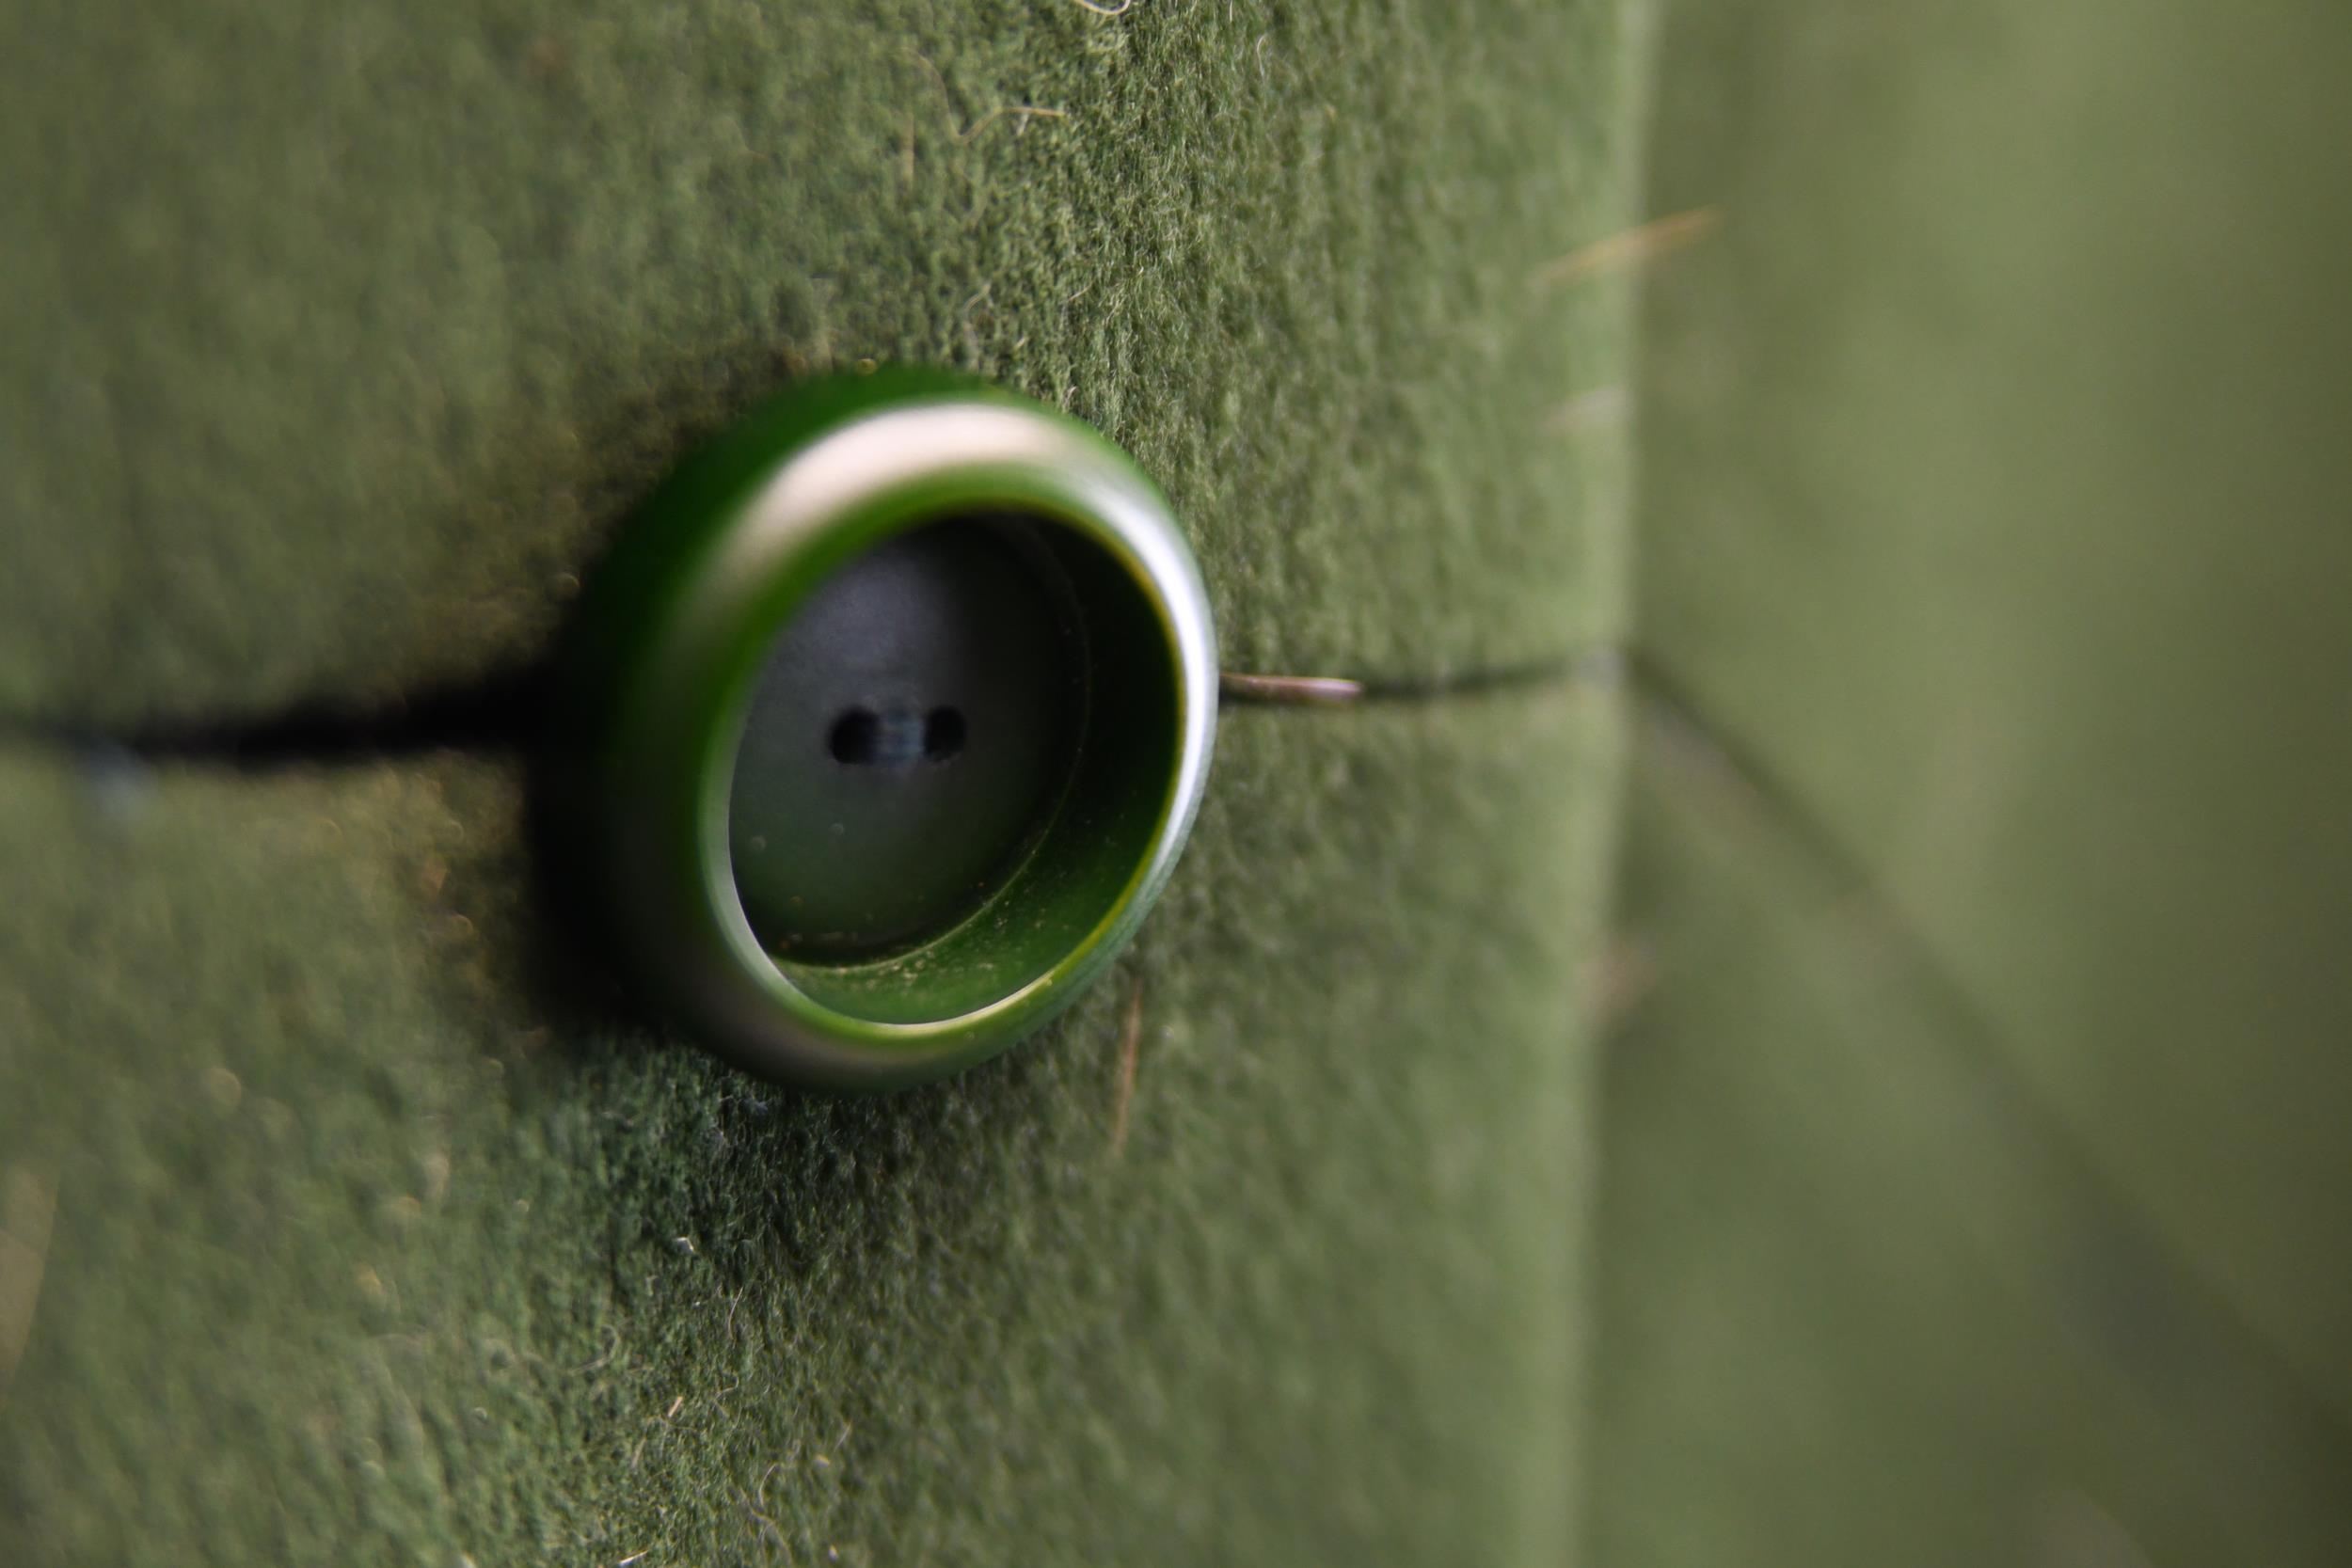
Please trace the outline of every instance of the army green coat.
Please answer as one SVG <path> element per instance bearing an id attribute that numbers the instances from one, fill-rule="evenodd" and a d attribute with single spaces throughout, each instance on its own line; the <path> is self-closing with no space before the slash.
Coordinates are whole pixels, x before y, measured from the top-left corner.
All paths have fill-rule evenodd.
<path id="1" fill-rule="evenodd" d="M 2343 110 L 2352 29 L 2322 7 L 1598 0 L 1135 0 L 15 3 L 0 8 L 0 1558 L 13 1563 L 2058 1563 L 2352 1560 L 2351 1074 L 2341 1066 L 2352 748 L 2336 709 L 2346 631 Z M 530 820 L 540 695 L 584 581 L 674 464 L 776 392 L 869 361 L 954 367 L 1093 424 L 1163 487 L 1200 564 L 1227 672 L 1359 681 L 1353 703 L 1229 702 L 1193 841 L 1133 947 L 1045 1032 L 954 1078 L 882 1098 L 826 1098 L 727 1067 L 632 996 L 568 930 Z"/>

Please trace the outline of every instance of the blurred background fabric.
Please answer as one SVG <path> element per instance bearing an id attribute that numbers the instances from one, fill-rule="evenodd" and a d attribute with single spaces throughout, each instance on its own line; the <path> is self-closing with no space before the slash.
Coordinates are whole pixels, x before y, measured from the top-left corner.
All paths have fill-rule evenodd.
<path id="1" fill-rule="evenodd" d="M 2344 679 L 2352 669 L 2352 9 L 2314 3 L 1685 0 L 1665 9 L 1648 177 L 1651 212 L 1712 211 L 1709 237 L 1656 266 L 1644 332 L 1636 632 L 1643 689 L 1608 1066 L 1593 1560 L 1619 1568 L 1687 1563 L 2345 1563 L 2352 1554 L 2352 756 Z"/>

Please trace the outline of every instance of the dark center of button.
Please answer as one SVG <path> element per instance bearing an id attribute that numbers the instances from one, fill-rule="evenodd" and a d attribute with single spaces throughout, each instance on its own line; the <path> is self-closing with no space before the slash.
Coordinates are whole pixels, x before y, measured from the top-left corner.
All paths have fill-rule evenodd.
<path id="1" fill-rule="evenodd" d="M 1070 773 L 1083 682 L 1067 588 L 1031 529 L 1019 523 L 960 518 L 906 533 L 855 559 L 823 583 L 781 631 L 759 681 L 737 761 L 730 805 L 731 849 L 739 894 L 756 934 L 773 949 L 814 957 L 851 957 L 883 951 L 955 924 L 1018 864 Z"/>

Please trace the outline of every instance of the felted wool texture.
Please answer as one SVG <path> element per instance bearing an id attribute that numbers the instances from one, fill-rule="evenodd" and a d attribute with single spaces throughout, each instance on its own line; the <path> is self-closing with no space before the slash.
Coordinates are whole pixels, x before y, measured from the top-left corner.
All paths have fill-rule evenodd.
<path id="1" fill-rule="evenodd" d="M 809 1099 L 742 1075 L 626 1013 L 554 938 L 531 886 L 510 762 L 444 755 L 259 772 L 20 748 L 0 760 L 0 847 L 12 884 L 0 926 L 0 1205 L 19 1257 L 51 1210 L 29 1339 L 0 1408 L 0 1554 L 13 1563 L 394 1562 L 1559 1562 L 1572 1547 L 1578 1338 L 1592 1106 L 1578 980 L 1605 876 L 1619 716 L 1609 690 L 1568 684 L 1435 702 L 1230 714 L 1195 843 L 1130 959 L 1047 1034 L 952 1082 L 881 1100 Z M 1125 1094 L 1120 1021 L 1138 994 L 1143 1026 Z"/>
<path id="2" fill-rule="evenodd" d="M 304 704 L 371 707 L 534 662 L 627 510 L 686 448 L 798 376 L 874 357 L 962 366 L 1096 422 L 1165 484 L 1197 544 L 1235 667 L 1421 676 L 1545 661 L 1611 635 L 1621 618 L 1622 431 L 1560 432 L 1563 404 L 1622 381 L 1627 332 L 1622 289 L 1537 287 L 1541 265 L 1629 222 L 1634 172 L 1631 0 L 1328 0 L 1286 7 L 1147 0 L 1105 17 L 1068 0 L 793 4 L 645 0 L 234 0 L 166 6 L 28 0 L 0 16 L 0 334 L 11 368 L 0 381 L 0 712 L 104 727 L 242 720 Z"/>
<path id="3" fill-rule="evenodd" d="M 1681 1565 L 2226 1563 L 2338 1564 L 2352 1560 L 2352 1442 L 2330 1404 L 2083 1159 L 2072 1131 L 2026 1092 L 1975 1006 L 1851 868 L 1837 865 L 1704 737 L 1672 721 L 1643 725 L 1636 752 L 1621 937 L 1649 983 L 1604 1045 L 1607 1110 L 1591 1467 L 1595 1532 L 1587 1560 L 1629 1568 Z"/>
<path id="4" fill-rule="evenodd" d="M 2352 979 L 2340 949 L 2352 923 L 2352 731 L 2343 721 L 2342 673 L 2352 665 L 2346 372 L 2352 321 L 2341 270 L 2352 235 L 2346 165 L 2315 154 L 2351 134 L 2352 10 L 2284 0 L 2217 8 L 2184 0 L 2068 6 L 1748 0 L 1677 11 L 1661 71 L 1654 207 L 1721 206 L 1720 233 L 1656 274 L 1642 454 L 1643 656 L 1685 703 L 1855 862 L 1990 1022 L 1994 1048 L 2153 1230 L 2352 1420 L 2351 1064 L 2343 1048 Z"/>

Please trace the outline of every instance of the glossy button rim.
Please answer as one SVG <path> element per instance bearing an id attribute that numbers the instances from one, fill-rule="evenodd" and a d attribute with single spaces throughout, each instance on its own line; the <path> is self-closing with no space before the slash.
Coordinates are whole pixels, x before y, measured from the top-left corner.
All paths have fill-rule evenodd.
<path id="1" fill-rule="evenodd" d="M 1214 626 L 1200 573 L 1164 498 L 1128 456 L 1085 424 L 1009 393 L 931 372 L 887 371 L 831 379 L 785 394 L 685 464 L 636 515 L 580 604 L 558 704 L 554 816 L 572 855 L 585 856 L 609 943 L 642 988 L 708 1046 L 758 1072 L 819 1088 L 868 1091 L 917 1083 L 991 1055 L 1046 1022 L 1122 949 L 1165 885 L 1200 804 L 1213 749 L 1217 690 Z M 1051 960 L 990 946 L 995 894 L 955 929 L 876 966 L 868 986 L 817 985 L 762 946 L 738 895 L 729 840 L 729 792 L 756 681 L 782 626 L 832 570 L 896 533 L 957 516 L 1027 515 L 1117 565 L 1123 596 L 1147 609 L 1164 661 L 1167 778 L 1151 782 L 1157 806 L 1115 870 L 1057 883 L 1058 924 L 1077 935 Z M 961 997 L 948 1011 L 909 1019 L 899 973 Z M 999 993 L 988 994 L 1000 956 L 1017 972 Z"/>

